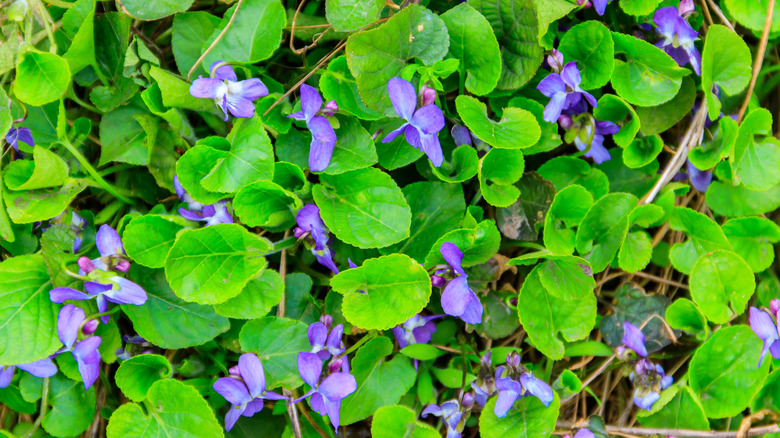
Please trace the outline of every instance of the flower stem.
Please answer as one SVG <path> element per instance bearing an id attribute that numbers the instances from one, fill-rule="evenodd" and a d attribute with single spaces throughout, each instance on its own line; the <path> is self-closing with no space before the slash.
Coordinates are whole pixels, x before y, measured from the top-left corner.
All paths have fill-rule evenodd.
<path id="1" fill-rule="evenodd" d="M 100 317 L 110 315 L 117 312 L 120 308 L 121 307 L 117 306 L 109 310 L 104 312 L 93 314 L 85 318 L 85 322 L 91 320 L 96 319 Z"/>
<path id="2" fill-rule="evenodd" d="M 380 332 L 373 330 L 366 335 L 344 352 L 339 355 L 338 358 L 344 357 L 358 349 L 361 346 L 370 340 L 376 337 Z"/>
<path id="3" fill-rule="evenodd" d="M 43 420 L 47 413 L 48 407 L 49 385 L 49 378 L 44 378 L 42 392 L 40 413 L 32 427 L 30 429 L 22 438 L 28 438 L 32 437 L 35 432 L 40 426 Z"/>
<path id="4" fill-rule="evenodd" d="M 137 203 L 130 198 L 120 194 L 115 188 L 103 179 L 103 178 L 89 162 L 70 142 L 66 137 L 59 142 L 79 161 L 79 162 L 95 181 L 99 186 L 116 198 L 127 204 L 133 205 Z"/>

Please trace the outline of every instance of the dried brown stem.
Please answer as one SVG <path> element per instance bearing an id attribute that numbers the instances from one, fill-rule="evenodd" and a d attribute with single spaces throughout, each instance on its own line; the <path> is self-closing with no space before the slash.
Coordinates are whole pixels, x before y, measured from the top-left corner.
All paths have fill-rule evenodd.
<path id="1" fill-rule="evenodd" d="M 238 12 L 241 7 L 243 0 L 238 0 L 238 1 L 231 17 L 227 24 L 214 40 L 198 59 L 192 67 L 188 73 L 187 77 L 188 81 L 190 77 L 203 60 L 223 37 L 227 32 L 230 28 L 236 17 Z"/>
<path id="2" fill-rule="evenodd" d="M 655 435 L 670 436 L 683 436 L 697 438 L 736 438 L 740 431 L 710 431 L 662 428 L 624 427 L 611 425 L 607 425 L 606 430 L 611 434 L 627 434 L 639 436 L 651 436 Z M 756 436 L 780 432 L 780 426 L 776 425 L 768 425 L 754 428 L 747 430 L 744 436 Z M 555 434 L 568 434 L 574 423 L 564 421 L 556 422 L 556 428 L 565 429 L 565 432 L 555 432 Z"/>
<path id="3" fill-rule="evenodd" d="M 742 121 L 746 111 L 756 83 L 758 75 L 761 69 L 767 45 L 773 19 L 775 4 L 775 0 L 770 0 L 769 2 L 767 14 L 765 20 L 762 37 L 757 52 L 753 67 L 752 75 L 748 90 L 739 112 L 737 122 L 739 123 Z"/>

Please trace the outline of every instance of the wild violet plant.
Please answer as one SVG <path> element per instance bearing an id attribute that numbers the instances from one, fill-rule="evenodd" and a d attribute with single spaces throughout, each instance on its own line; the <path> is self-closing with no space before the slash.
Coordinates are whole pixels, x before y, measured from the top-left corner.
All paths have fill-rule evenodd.
<path id="1" fill-rule="evenodd" d="M 191 1 L 6 0 L 0 4 L 0 427 L 7 436 L 206 437 L 436 437 L 535 438 L 669 435 L 771 436 L 780 432 L 780 283 L 773 253 L 780 238 L 780 146 L 773 125 L 777 94 L 777 23 L 766 2 L 725 0 L 501 0 L 497 2 L 281 2 L 277 0 Z"/>

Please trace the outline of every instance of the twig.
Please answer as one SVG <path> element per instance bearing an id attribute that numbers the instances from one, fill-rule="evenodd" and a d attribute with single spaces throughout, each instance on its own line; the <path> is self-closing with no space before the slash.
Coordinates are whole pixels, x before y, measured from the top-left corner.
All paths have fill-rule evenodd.
<path id="1" fill-rule="evenodd" d="M 655 435 L 670 436 L 683 436 L 697 438 L 736 438 L 739 431 L 712 431 L 660 428 L 626 427 L 607 425 L 606 428 L 607 432 L 614 433 L 628 434 L 640 436 L 651 436 Z M 756 436 L 780 432 L 780 426 L 776 425 L 768 425 L 749 429 L 744 436 Z M 570 430 L 574 423 L 564 421 L 556 422 L 556 427 L 562 429 Z"/>
<path id="2" fill-rule="evenodd" d="M 700 2 L 705 20 L 710 26 L 714 23 L 708 7 L 706 1 L 707 0 L 700 0 Z"/>
<path id="3" fill-rule="evenodd" d="M 48 377 L 43 380 L 43 386 L 42 391 L 40 412 L 35 422 L 27 433 L 22 438 L 29 438 L 33 436 L 33 435 L 40 426 L 43 420 L 47 413 L 48 407 L 49 388 L 50 382 Z"/>
<path id="4" fill-rule="evenodd" d="M 264 117 L 277 105 L 284 99 L 292 93 L 302 84 L 318 70 L 321 66 L 342 49 L 346 46 L 346 40 L 344 40 L 329 54 L 317 63 L 313 69 L 308 73 L 292 87 L 288 90 L 267 109 L 263 114 Z"/>
<path id="5" fill-rule="evenodd" d="M 707 0 L 710 7 L 715 13 L 726 27 L 728 27 L 732 32 L 737 33 L 733 26 L 724 15 L 719 7 L 715 4 L 713 0 Z"/>
<path id="6" fill-rule="evenodd" d="M 685 162 L 690 148 L 698 144 L 701 140 L 701 133 L 703 129 L 707 114 L 706 104 L 702 102 L 693 120 L 680 143 L 677 153 L 671 158 L 660 178 L 649 192 L 640 200 L 639 204 L 651 204 L 655 197 L 666 184 L 671 181 Z"/>
<path id="7" fill-rule="evenodd" d="M 770 0 L 764 25 L 762 37 L 756 54 L 756 58 L 754 62 L 751 80 L 749 85 L 748 90 L 738 115 L 737 123 L 740 123 L 743 119 L 755 86 L 757 78 L 762 66 L 773 18 L 775 4 L 775 0 Z"/>
<path id="8" fill-rule="evenodd" d="M 659 283 L 662 283 L 677 287 L 688 290 L 690 288 L 686 285 L 672 280 L 668 280 L 664 278 L 649 274 L 640 271 L 633 273 L 633 275 L 644 278 L 652 280 Z"/>
<path id="9" fill-rule="evenodd" d="M 614 353 L 588 377 L 582 382 L 582 387 L 584 388 L 590 384 L 594 380 L 607 368 L 616 357 L 616 353 Z"/>
<path id="10" fill-rule="evenodd" d="M 301 413 L 306 419 L 309 423 L 317 432 L 321 437 L 325 438 L 329 438 L 328 434 L 323 430 L 319 426 L 319 425 L 315 423 L 310 413 L 306 407 L 304 403 L 301 403 L 300 408 Z"/>
<path id="11" fill-rule="evenodd" d="M 222 38 L 230 28 L 235 19 L 240 8 L 244 0 L 238 0 L 238 1 L 231 17 L 227 24 L 210 45 L 197 60 L 188 73 L 187 77 L 188 81 L 192 74 L 204 59 Z"/>
<path id="12" fill-rule="evenodd" d="M 283 395 L 289 398 L 285 402 L 287 413 L 290 418 L 293 431 L 294 438 L 302 438 L 300 424 L 298 416 L 298 412 L 296 406 L 293 402 L 293 394 L 291 390 L 283 388 Z"/>

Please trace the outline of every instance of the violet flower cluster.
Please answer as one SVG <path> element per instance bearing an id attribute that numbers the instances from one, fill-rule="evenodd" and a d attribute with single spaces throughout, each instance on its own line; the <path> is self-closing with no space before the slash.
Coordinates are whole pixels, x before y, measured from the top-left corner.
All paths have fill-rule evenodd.
<path id="1" fill-rule="evenodd" d="M 623 346 L 618 347 L 616 352 L 618 359 L 634 361 L 629 354 L 631 349 L 640 358 L 634 362 L 633 369 L 628 376 L 634 385 L 634 404 L 644 410 L 650 410 L 653 404 L 660 399 L 660 392 L 670 386 L 673 382 L 672 376 L 667 376 L 660 364 L 654 364 L 648 358 L 648 353 L 645 343 L 645 336 L 641 330 L 626 320 L 624 326 Z"/>
<path id="2" fill-rule="evenodd" d="M 310 170 L 316 172 L 325 170 L 330 163 L 337 139 L 336 133 L 327 117 L 333 115 L 338 109 L 337 103 L 333 100 L 327 102 L 323 109 L 323 99 L 315 88 L 303 83 L 300 88 L 300 95 L 301 111 L 286 116 L 297 120 L 304 121 L 312 136 L 308 161 Z"/>
<path id="3" fill-rule="evenodd" d="M 475 394 L 475 399 L 478 404 L 484 406 L 491 395 L 498 394 L 493 412 L 498 418 L 505 417 L 516 401 L 520 400 L 522 397 L 531 395 L 537 397 L 547 408 L 554 398 L 552 388 L 545 382 L 537 378 L 525 367 L 521 364 L 519 354 L 512 352 L 506 359 L 506 364 L 494 368 L 491 361 L 491 352 L 487 352 L 481 359 L 479 376 L 472 384 Z"/>
<path id="4" fill-rule="evenodd" d="M 586 151 L 585 156 L 592 158 L 598 164 L 610 160 L 611 156 L 603 145 L 604 136 L 617 133 L 620 128 L 612 122 L 596 120 L 588 111 L 588 103 L 594 108 L 598 105 L 596 99 L 589 93 L 581 88 L 581 74 L 575 62 L 564 63 L 563 54 L 554 48 L 546 60 L 553 72 L 546 77 L 538 84 L 537 89 L 550 99 L 544 110 L 544 120 L 553 123 L 557 122 L 566 132 L 564 137 L 569 144 L 573 142 L 579 151 Z"/>
<path id="5" fill-rule="evenodd" d="M 339 270 L 334 261 L 330 248 L 330 237 L 328 228 L 325 225 L 321 218 L 319 208 L 314 204 L 307 204 L 300 210 L 296 216 L 297 227 L 294 230 L 294 236 L 299 239 L 303 239 L 306 246 L 311 248 L 312 253 L 320 264 L 330 269 L 333 273 L 338 274 Z"/>
<path id="6" fill-rule="evenodd" d="M 216 225 L 223 223 L 233 223 L 234 219 L 227 207 L 228 199 L 221 200 L 214 204 L 208 205 L 204 205 L 194 200 L 191 196 L 181 185 L 179 181 L 178 176 L 174 176 L 174 185 L 175 191 L 181 202 L 187 203 L 188 208 L 179 208 L 178 213 L 186 219 L 194 221 L 201 221 L 206 222 L 206 226 Z"/>
<path id="7" fill-rule="evenodd" d="M 302 396 L 294 401 L 296 403 L 308 398 L 310 407 L 322 416 L 328 416 L 333 427 L 336 432 L 340 424 L 340 409 L 342 400 L 357 390 L 356 378 L 349 372 L 348 361 L 344 358 L 334 358 L 326 367 L 325 373 L 323 374 L 323 362 L 317 353 L 300 352 L 297 359 L 299 373 L 302 379 L 311 389 Z"/>
<path id="8" fill-rule="evenodd" d="M 462 429 L 465 422 L 464 415 L 473 408 L 474 399 L 472 394 L 467 393 L 462 396 L 461 402 L 456 399 L 444 402 L 440 405 L 432 404 L 427 406 L 421 413 L 422 418 L 426 418 L 429 414 L 441 418 L 441 421 L 445 424 L 447 432 L 446 438 L 462 438 Z"/>
<path id="9" fill-rule="evenodd" d="M 69 351 L 77 363 L 79 371 L 86 389 L 90 388 L 97 379 L 100 373 L 100 367 L 101 357 L 98 349 L 102 341 L 101 337 L 93 335 L 100 322 L 96 319 L 86 320 L 84 310 L 68 303 L 59 312 L 57 328 L 59 338 L 63 345 L 57 352 L 55 356 Z M 84 336 L 82 340 L 78 340 L 80 335 Z"/>
<path id="10" fill-rule="evenodd" d="M 250 417 L 263 409 L 264 400 L 287 400 L 288 398 L 275 392 L 266 390 L 266 381 L 263 367 L 259 358 L 254 353 L 247 353 L 240 356 L 238 364 L 229 370 L 231 376 L 218 379 L 213 385 L 213 389 L 227 400 L 232 405 L 225 417 L 225 428 L 229 432 L 241 416 Z"/>
<path id="11" fill-rule="evenodd" d="M 403 132 L 409 144 L 423 151 L 435 167 L 440 167 L 443 162 L 443 154 L 437 133 L 444 128 L 445 124 L 444 116 L 441 109 L 435 103 L 436 92 L 427 87 L 422 94 L 422 104 L 418 107 L 418 97 L 413 84 L 406 80 L 398 77 L 394 77 L 388 81 L 387 85 L 390 99 L 398 116 L 406 120 L 404 124 L 384 137 L 382 142 L 387 143 L 393 140 Z"/>
<path id="12" fill-rule="evenodd" d="M 193 82 L 189 90 L 191 95 L 195 97 L 212 99 L 215 103 L 224 113 L 224 120 L 228 121 L 228 112 L 238 118 L 252 118 L 255 113 L 254 101 L 269 94 L 267 88 L 260 79 L 252 78 L 239 82 L 232 67 L 219 60 L 210 65 L 211 77 L 207 78 L 200 77 Z"/>
<path id="13" fill-rule="evenodd" d="M 771 353 L 772 357 L 776 359 L 780 359 L 780 298 L 771 300 L 769 309 L 761 309 L 754 307 L 750 307 L 749 325 L 754 332 L 763 342 L 763 348 L 758 363 L 758 367 L 760 367 L 767 353 Z"/>
<path id="14" fill-rule="evenodd" d="M 125 253 L 121 239 L 116 230 L 107 225 L 102 225 L 97 232 L 96 245 L 101 257 L 91 260 L 87 257 L 78 258 L 78 264 L 80 268 L 79 276 L 85 279 L 84 286 L 86 293 L 69 287 L 57 287 L 50 291 L 50 299 L 56 303 L 62 303 L 68 300 L 74 300 L 79 301 L 95 299 L 100 313 L 108 312 L 108 301 L 118 304 L 124 304 L 143 305 L 147 299 L 147 294 L 139 285 L 121 276 L 130 269 L 130 262 Z M 103 315 L 101 318 L 104 323 L 108 323 L 109 315 Z"/>

